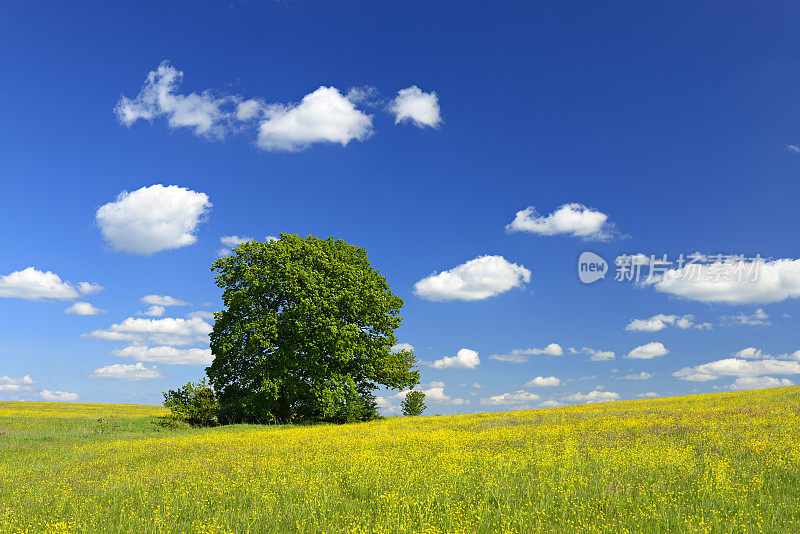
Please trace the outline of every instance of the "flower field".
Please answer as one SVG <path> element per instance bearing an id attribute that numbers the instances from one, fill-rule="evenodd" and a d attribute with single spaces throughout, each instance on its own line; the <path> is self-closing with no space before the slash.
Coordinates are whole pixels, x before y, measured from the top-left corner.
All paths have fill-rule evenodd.
<path id="1" fill-rule="evenodd" d="M 389 419 L 372 423 L 337 426 L 243 426 L 170 430 L 156 424 L 162 408 L 142 406 L 0 402 L 0 532 L 466 532 L 696 532 L 700 533 L 800 532 L 800 388 L 787 388 L 574 406 L 494 414 Z"/>

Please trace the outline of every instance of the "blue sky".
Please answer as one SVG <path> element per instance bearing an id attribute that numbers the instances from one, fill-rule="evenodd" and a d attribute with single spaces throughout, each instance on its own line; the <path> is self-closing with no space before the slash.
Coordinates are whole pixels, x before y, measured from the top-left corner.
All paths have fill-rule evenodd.
<path id="1" fill-rule="evenodd" d="M 204 358 L 203 321 L 221 305 L 210 268 L 226 236 L 263 238 L 283 232 L 338 237 L 366 248 L 372 261 L 406 303 L 399 339 L 415 348 L 433 414 L 491 410 L 784 384 L 800 381 L 798 229 L 800 146 L 800 36 L 795 30 L 800 8 L 791 3 L 725 5 L 617 3 L 611 8 L 592 3 L 432 3 L 267 1 L 152 4 L 81 4 L 5 2 L 0 17 L 0 99 L 0 206 L 3 253 L 0 257 L 0 399 L 160 403 L 161 391 L 203 376 L 203 365 L 174 363 Z M 644 285 L 605 279 L 583 285 L 576 274 L 579 255 L 590 250 L 610 262 L 621 254 L 732 254 L 766 258 L 757 281 L 726 283 L 711 278 L 708 266 L 697 282 L 676 278 Z M 511 362 L 490 357 L 553 345 L 560 347 Z M 153 80 L 168 99 L 148 99 L 144 80 L 163 66 Z M 185 303 L 151 311 L 147 296 L 170 297 Z M 64 311 L 83 301 L 104 312 L 86 316 Z M 387 414 L 400 402 L 396 391 L 380 394 Z M 607 355 L 595 362 L 585 347 Z M 506 228 L 527 207 L 517 226 Z"/>

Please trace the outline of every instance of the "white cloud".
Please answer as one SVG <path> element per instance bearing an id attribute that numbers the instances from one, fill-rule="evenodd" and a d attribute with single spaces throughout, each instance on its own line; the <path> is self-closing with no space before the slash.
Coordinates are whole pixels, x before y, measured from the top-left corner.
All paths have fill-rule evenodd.
<path id="1" fill-rule="evenodd" d="M 467 405 L 470 401 L 460 398 L 452 398 L 444 393 L 445 384 L 443 382 L 435 381 L 430 383 L 430 387 L 421 391 L 426 394 L 425 401 L 436 404 L 451 405 Z M 404 390 L 395 394 L 386 396 L 378 396 L 376 400 L 378 407 L 388 411 L 390 413 L 395 413 L 399 411 L 399 406 L 395 405 L 403 400 L 411 390 Z"/>
<path id="2" fill-rule="evenodd" d="M 172 66 L 169 61 L 164 60 L 155 71 L 149 72 L 144 84 L 135 98 L 131 99 L 125 96 L 121 96 L 114 110 L 120 123 L 128 127 L 140 120 L 150 121 L 161 116 L 166 117 L 171 128 L 190 128 L 198 136 L 221 138 L 228 132 L 231 113 L 224 108 L 238 99 L 230 96 L 216 97 L 210 92 L 182 94 L 176 92 L 182 81 L 183 73 Z"/>
<path id="3" fill-rule="evenodd" d="M 710 303 L 744 304 L 749 303 L 772 303 L 800 296 L 800 259 L 780 259 L 772 261 L 755 262 L 749 261 L 719 262 L 701 264 L 697 263 L 688 264 L 679 269 L 669 269 L 663 275 L 655 276 L 652 280 L 643 282 L 652 286 L 658 291 L 687 299 Z"/>
<path id="4" fill-rule="evenodd" d="M 548 400 L 540 403 L 539 406 L 542 408 L 549 408 L 556 407 L 561 405 L 558 401 L 552 400 Z"/>
<path id="5" fill-rule="evenodd" d="M 538 376 L 533 379 L 525 384 L 526 387 L 549 387 L 558 386 L 562 383 L 560 379 L 554 376 L 546 377 Z"/>
<path id="6" fill-rule="evenodd" d="M 138 345 L 134 345 L 112 351 L 113 355 L 124 358 L 131 358 L 137 361 L 144 362 L 151 362 L 170 365 L 210 365 L 214 359 L 210 349 L 206 348 L 196 348 L 180 349 L 170 346 L 161 346 L 151 347 Z"/>
<path id="7" fill-rule="evenodd" d="M 564 398 L 565 401 L 576 402 L 595 403 L 612 401 L 620 399 L 620 396 L 614 392 L 595 390 L 586 394 L 576 393 L 568 396 Z"/>
<path id="8" fill-rule="evenodd" d="M 637 347 L 631 350 L 625 357 L 632 359 L 651 359 L 657 357 L 663 356 L 669 353 L 669 350 L 665 348 L 663 344 L 659 342 L 652 342 Z"/>
<path id="9" fill-rule="evenodd" d="M 371 86 L 363 86 L 359 87 L 353 87 L 349 88 L 345 96 L 348 100 L 354 104 L 363 104 L 371 106 L 378 105 L 380 101 L 377 89 Z"/>
<path id="10" fill-rule="evenodd" d="M 97 339 L 120 341 L 135 341 L 141 343 L 148 342 L 163 345 L 187 345 L 202 342 L 208 342 L 212 326 L 199 317 L 194 317 L 189 319 L 173 318 L 153 319 L 129 317 L 122 322 L 113 324 L 106 330 L 96 330 L 85 336 Z"/>
<path id="11" fill-rule="evenodd" d="M 758 308 L 752 314 L 748 315 L 742 312 L 736 315 L 723 316 L 722 319 L 723 323 L 728 324 L 732 324 L 746 326 L 770 325 L 769 316 L 762 308 Z"/>
<path id="12" fill-rule="evenodd" d="M 56 402 L 75 402 L 79 399 L 79 395 L 77 393 L 73 393 L 61 391 L 53 391 L 45 389 L 40 392 L 40 396 L 43 400 L 47 401 Z"/>
<path id="13" fill-rule="evenodd" d="M 433 274 L 417 282 L 414 287 L 414 295 L 433 301 L 460 300 L 469 301 L 486 299 L 521 286 L 530 281 L 531 272 L 523 266 L 511 263 L 501 256 L 492 256 L 486 255 L 470 260 L 449 270 Z"/>
<path id="14" fill-rule="evenodd" d="M 198 318 L 206 320 L 214 320 L 214 316 L 213 312 L 198 310 L 199 311 L 194 311 L 187 314 L 185 318 L 190 319 Z"/>
<path id="15" fill-rule="evenodd" d="M 681 316 L 675 315 L 658 314 L 646 319 L 634 319 L 624 328 L 628 331 L 636 331 L 653 332 L 662 330 L 670 326 L 674 326 L 681 329 L 688 329 L 694 327 L 701 329 L 707 329 L 707 322 L 700 325 L 694 325 L 694 316 L 689 314 Z"/>
<path id="16" fill-rule="evenodd" d="M 85 282 L 74 284 L 64 281 L 57 275 L 51 271 L 41 272 L 32 266 L 20 271 L 16 271 L 4 276 L 0 276 L 0 298 L 19 298 L 29 300 L 51 299 L 58 300 L 73 300 L 80 296 L 98 292 L 103 288 L 96 284 Z"/>
<path id="17" fill-rule="evenodd" d="M 143 303 L 152 305 L 163 306 L 184 306 L 188 305 L 188 303 L 170 296 L 163 295 L 146 295 L 140 299 Z"/>
<path id="18" fill-rule="evenodd" d="M 140 314 L 154 317 L 158 317 L 163 316 L 167 309 L 163 306 L 156 305 L 152 305 L 145 311 Z"/>
<path id="19" fill-rule="evenodd" d="M 532 206 L 518 212 L 514 220 L 506 226 L 506 230 L 510 232 L 520 231 L 549 236 L 560 234 L 567 234 L 587 240 L 607 240 L 615 237 L 617 233 L 614 225 L 608 222 L 608 215 L 578 203 L 564 204 L 547 216 L 540 216 Z"/>
<path id="20" fill-rule="evenodd" d="M 232 235 L 228 236 L 224 236 L 220 238 L 220 243 L 226 247 L 218 249 L 217 254 L 221 257 L 227 256 L 233 253 L 231 249 L 243 243 L 247 242 L 254 241 L 254 238 L 245 236 Z"/>
<path id="21" fill-rule="evenodd" d="M 114 251 L 148 256 L 161 250 L 175 249 L 194 244 L 197 240 L 196 232 L 206 213 L 212 205 L 206 194 L 173 185 L 165 186 L 158 184 L 147 187 L 143 187 L 130 193 L 126 191 L 121 192 L 115 201 L 101 206 L 96 212 L 96 221 L 105 240 Z"/>
<path id="22" fill-rule="evenodd" d="M 211 140 L 220 140 L 231 134 L 252 134 L 257 128 L 256 143 L 261 149 L 272 151 L 300 151 L 316 143 L 337 143 L 345 146 L 353 140 L 364 141 L 374 134 L 372 116 L 357 108 L 358 105 L 375 106 L 380 103 L 376 89 L 368 86 L 351 88 L 345 96 L 336 88 L 323 86 L 305 95 L 299 103 L 269 103 L 262 97 L 245 98 L 239 95 L 208 91 L 184 93 L 179 91 L 184 74 L 165 60 L 154 70 L 149 72 L 138 94 L 132 98 L 122 95 L 116 105 L 114 111 L 120 123 L 129 128 L 140 120 L 151 122 L 164 117 L 171 129 L 187 128 L 196 135 Z M 442 123 L 437 94 L 423 92 L 415 86 L 400 90 L 389 106 L 389 111 L 394 114 L 396 122 L 410 121 L 420 128 L 427 126 L 436 128 Z"/>
<path id="23" fill-rule="evenodd" d="M 390 349 L 392 353 L 396 353 L 402 351 L 409 351 L 413 352 L 414 351 L 414 347 L 410 343 L 406 343 L 404 342 L 402 343 L 398 343 L 394 345 Z"/>
<path id="24" fill-rule="evenodd" d="M 800 374 L 800 363 L 793 361 L 778 360 L 773 358 L 762 359 L 753 361 L 737 358 L 727 358 L 691 367 L 685 367 L 673 373 L 673 377 L 687 381 L 712 381 L 724 377 L 752 378 L 767 375 L 789 375 Z"/>
<path id="25" fill-rule="evenodd" d="M 480 363 L 478 352 L 466 348 L 462 348 L 458 352 L 456 356 L 448 357 L 446 356 L 441 359 L 435 361 L 430 365 L 434 368 L 439 369 L 475 369 Z"/>
<path id="26" fill-rule="evenodd" d="M 458 405 L 464 405 L 469 404 L 469 401 L 459 398 L 452 398 L 445 394 L 443 386 L 435 386 L 423 391 L 426 396 L 426 401 L 428 401 L 439 404 Z"/>
<path id="27" fill-rule="evenodd" d="M 792 152 L 796 153 L 800 153 L 800 147 L 796 145 L 790 144 L 786 146 L 786 150 Z"/>
<path id="28" fill-rule="evenodd" d="M 481 400 L 481 404 L 486 405 L 498 406 L 499 405 L 518 405 L 538 400 L 541 398 L 536 394 L 521 390 L 511 393 L 504 393 Z"/>
<path id="29" fill-rule="evenodd" d="M 633 380 L 646 380 L 651 378 L 655 375 L 644 371 L 637 374 L 629 374 L 622 377 L 622 379 Z"/>
<path id="30" fill-rule="evenodd" d="M 769 376 L 762 376 L 760 377 L 747 377 L 737 378 L 731 386 L 731 389 L 736 390 L 759 389 L 792 386 L 795 384 L 790 380 L 785 378 L 780 379 Z"/>
<path id="31" fill-rule="evenodd" d="M 264 103 L 256 99 L 248 99 L 237 104 L 235 112 L 236 119 L 243 122 L 249 121 L 258 117 L 261 115 L 265 107 Z"/>
<path id="32" fill-rule="evenodd" d="M 538 348 L 516 349 L 512 350 L 510 354 L 495 354 L 490 356 L 490 359 L 513 363 L 525 363 L 529 361 L 529 356 L 534 355 L 562 356 L 563 350 L 560 344 L 552 343 L 544 348 Z"/>
<path id="33" fill-rule="evenodd" d="M 76 302 L 65 309 L 65 313 L 86 316 L 96 315 L 100 314 L 105 313 L 105 310 L 99 309 L 94 306 L 90 303 L 86 302 Z"/>
<path id="34" fill-rule="evenodd" d="M 26 375 L 18 379 L 12 378 L 8 376 L 4 376 L 0 377 L 0 384 L 13 384 L 28 385 L 36 383 L 29 375 Z"/>
<path id="35" fill-rule="evenodd" d="M 659 396 L 658 393 L 654 392 L 645 392 L 647 393 L 642 393 L 638 394 L 639 397 L 646 398 L 655 398 Z"/>
<path id="36" fill-rule="evenodd" d="M 732 357 L 736 358 L 751 359 L 760 359 L 771 358 L 771 356 L 762 352 L 761 350 L 754 347 L 747 347 L 733 354 Z"/>
<path id="37" fill-rule="evenodd" d="M 0 377 L 0 392 L 4 393 L 8 392 L 13 393 L 32 390 L 31 385 L 36 382 L 28 375 L 26 375 L 21 378 L 14 378 L 7 376 Z"/>
<path id="38" fill-rule="evenodd" d="M 264 118 L 259 127 L 257 143 L 261 149 L 275 151 L 300 151 L 315 143 L 338 143 L 345 147 L 352 140 L 363 141 L 373 134 L 372 120 L 370 116 L 357 109 L 352 102 L 345 97 L 334 87 L 322 86 L 313 92 L 306 95 L 298 105 L 271 104 L 264 109 Z"/>
<path id="39" fill-rule="evenodd" d="M 585 347 L 578 349 L 570 347 L 570 352 L 573 354 L 585 353 L 590 355 L 590 361 L 607 361 L 615 359 L 615 353 L 612 351 L 606 351 L 594 349 L 589 347 Z"/>
<path id="40" fill-rule="evenodd" d="M 442 121 L 440 107 L 437 94 L 434 92 L 425 93 L 415 85 L 413 86 L 399 90 L 396 96 L 389 105 L 389 110 L 395 115 L 395 124 L 406 122 L 410 122 L 420 128 L 429 127 L 438 128 Z"/>
<path id="41" fill-rule="evenodd" d="M 82 282 L 77 283 L 78 292 L 82 295 L 86 296 L 94 294 L 103 291 L 104 287 L 96 283 Z"/>
<path id="42" fill-rule="evenodd" d="M 102 379 L 114 379 L 134 381 L 165 378 L 155 366 L 151 367 L 147 367 L 141 362 L 134 364 L 117 364 L 105 366 L 97 369 L 94 372 L 89 378 Z"/>

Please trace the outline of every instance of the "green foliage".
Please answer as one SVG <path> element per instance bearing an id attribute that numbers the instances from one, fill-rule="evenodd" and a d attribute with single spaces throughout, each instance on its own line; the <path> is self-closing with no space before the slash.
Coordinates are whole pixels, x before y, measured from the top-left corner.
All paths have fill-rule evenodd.
<path id="1" fill-rule="evenodd" d="M 409 392 L 401 403 L 401 407 L 403 415 L 408 416 L 418 416 L 422 414 L 427 407 L 424 402 L 426 396 L 424 392 L 415 390 Z"/>
<path id="2" fill-rule="evenodd" d="M 391 347 L 398 342 L 394 333 L 401 323 L 399 315 L 404 301 L 392 293 L 385 278 L 371 266 L 365 250 L 340 240 L 282 234 L 280 239 L 267 242 L 249 242 L 239 245 L 232 255 L 215 261 L 211 268 L 217 272 L 216 283 L 223 291 L 224 310 L 216 314 L 211 340 L 214 362 L 206 370 L 219 399 L 221 422 L 317 421 L 344 422 L 369 420 L 378 417 L 374 392 L 380 386 L 399 389 L 416 385 L 420 372 L 413 370 L 415 359 L 411 351 L 392 352 Z"/>
<path id="3" fill-rule="evenodd" d="M 217 425 L 219 408 L 214 391 L 208 384 L 205 378 L 197 383 L 189 382 L 180 389 L 164 392 L 164 406 L 170 409 L 170 415 L 166 417 L 165 426 L 179 427 L 181 422 L 194 426 L 213 426 Z"/>

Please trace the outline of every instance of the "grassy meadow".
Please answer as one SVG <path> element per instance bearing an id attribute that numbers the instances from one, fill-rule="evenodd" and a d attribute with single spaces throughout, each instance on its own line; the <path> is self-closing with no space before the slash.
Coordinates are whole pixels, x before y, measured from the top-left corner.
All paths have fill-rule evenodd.
<path id="1" fill-rule="evenodd" d="M 204 429 L 167 429 L 157 424 L 163 408 L 147 406 L 0 402 L 0 532 L 233 532 L 468 532 L 594 532 L 669 533 L 800 532 L 800 387 L 778 389 L 619 402 L 492 414 L 387 419 L 379 422 L 337 426 L 233 426 Z"/>

